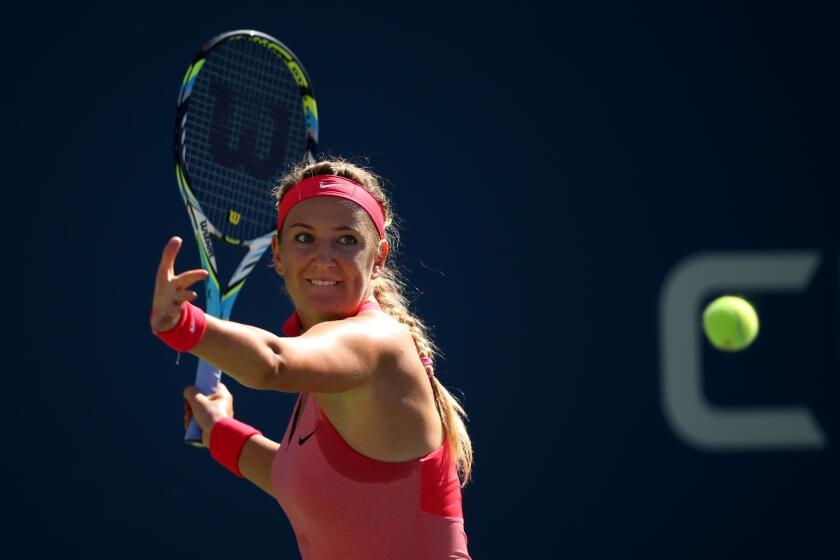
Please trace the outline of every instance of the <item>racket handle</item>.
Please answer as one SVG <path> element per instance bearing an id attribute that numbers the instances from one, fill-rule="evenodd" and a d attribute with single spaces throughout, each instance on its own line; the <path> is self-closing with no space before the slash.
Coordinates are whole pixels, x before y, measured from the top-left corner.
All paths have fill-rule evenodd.
<path id="1" fill-rule="evenodd" d="M 197 368 L 195 385 L 202 394 L 207 395 L 213 394 L 216 390 L 220 382 L 221 374 L 220 370 L 205 362 L 199 359 Z M 202 439 L 202 431 L 194 418 L 192 418 L 184 438 L 185 443 L 197 447 L 204 447 Z"/>

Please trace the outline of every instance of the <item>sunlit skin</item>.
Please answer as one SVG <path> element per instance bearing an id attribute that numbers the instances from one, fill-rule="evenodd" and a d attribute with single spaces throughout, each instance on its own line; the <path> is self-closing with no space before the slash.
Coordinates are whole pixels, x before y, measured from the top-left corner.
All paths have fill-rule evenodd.
<path id="1" fill-rule="evenodd" d="M 355 204 L 335 197 L 317 197 L 305 200 L 292 208 L 285 219 L 279 240 L 276 236 L 272 243 L 274 267 L 277 273 L 284 277 L 286 288 L 298 312 L 304 329 L 324 321 L 344 318 L 355 314 L 359 306 L 371 296 L 371 284 L 388 255 L 388 242 L 379 240 L 369 215 Z M 313 281 L 338 282 L 330 286 L 315 285 Z"/>
<path id="2" fill-rule="evenodd" d="M 318 404 L 348 444 L 362 454 L 383 461 L 403 461 L 417 458 L 437 448 L 443 440 L 442 427 L 429 383 L 408 330 L 386 314 L 372 310 L 355 315 L 361 304 L 373 298 L 372 286 L 388 256 L 388 242 L 380 239 L 370 217 L 355 204 L 333 197 L 317 197 L 302 201 L 289 211 L 279 238 L 272 241 L 274 267 L 283 280 L 305 330 L 299 337 L 280 337 L 264 329 L 207 316 L 206 334 L 190 352 L 221 369 L 244 386 L 261 390 L 279 390 L 317 398 Z M 181 304 L 197 297 L 191 286 L 207 277 L 207 272 L 199 269 L 176 273 L 174 264 L 183 241 L 175 236 L 164 249 L 156 281 L 151 322 L 153 330 L 164 331 L 177 325 Z M 185 422 L 194 416 L 203 432 L 205 446 L 214 425 L 221 418 L 233 415 L 232 396 L 222 384 L 214 395 L 200 395 L 193 386 L 185 388 L 184 396 L 190 406 L 185 411 Z M 280 444 L 262 436 L 253 436 L 244 447 L 238 464 L 244 476 L 271 494 L 270 470 L 273 457 Z M 315 285 L 313 281 L 328 282 L 334 285 Z"/>

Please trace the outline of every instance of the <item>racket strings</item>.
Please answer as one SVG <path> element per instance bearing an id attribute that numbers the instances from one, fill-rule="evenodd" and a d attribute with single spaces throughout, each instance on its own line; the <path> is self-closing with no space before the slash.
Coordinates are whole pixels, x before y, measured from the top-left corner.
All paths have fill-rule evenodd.
<path id="1" fill-rule="evenodd" d="M 185 138 L 187 168 L 194 193 L 210 221 L 224 234 L 239 239 L 252 239 L 272 230 L 276 221 L 276 212 L 270 190 L 284 170 L 284 162 L 296 162 L 303 158 L 306 147 L 307 130 L 299 87 L 282 59 L 265 47 L 247 40 L 239 40 L 220 45 L 208 55 L 190 96 Z"/>

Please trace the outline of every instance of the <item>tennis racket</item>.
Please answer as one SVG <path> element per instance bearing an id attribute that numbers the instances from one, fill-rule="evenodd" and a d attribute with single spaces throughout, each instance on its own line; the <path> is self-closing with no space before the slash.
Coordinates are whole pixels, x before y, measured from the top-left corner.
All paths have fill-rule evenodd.
<path id="1" fill-rule="evenodd" d="M 199 250 L 202 267 L 210 272 L 205 284 L 207 314 L 229 320 L 236 299 L 249 275 L 269 245 L 276 229 L 276 212 L 270 190 L 289 165 L 307 158 L 312 162 L 317 147 L 318 129 L 317 107 L 308 75 L 295 55 L 277 39 L 255 30 L 237 30 L 218 35 L 204 45 L 187 70 L 178 97 L 175 124 L 174 149 L 177 183 L 188 212 Z M 246 252 L 222 291 L 213 241 L 240 247 Z M 215 392 L 222 372 L 199 359 L 195 385 L 204 395 Z M 184 439 L 193 446 L 202 446 L 201 429 L 193 418 Z"/>

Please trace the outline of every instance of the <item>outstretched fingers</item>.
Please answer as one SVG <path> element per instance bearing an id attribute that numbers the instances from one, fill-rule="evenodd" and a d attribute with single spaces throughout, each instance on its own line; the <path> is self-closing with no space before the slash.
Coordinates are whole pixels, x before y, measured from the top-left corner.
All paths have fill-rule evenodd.
<path id="1" fill-rule="evenodd" d="M 175 261 L 182 244 L 182 239 L 174 235 L 167 243 L 163 250 L 157 273 L 155 290 L 152 305 L 151 327 L 154 332 L 164 332 L 176 326 L 180 316 L 182 303 L 195 301 L 198 297 L 198 293 L 188 288 L 194 284 L 209 277 L 209 272 L 203 269 L 193 269 L 176 275 L 174 271 Z"/>
<path id="2" fill-rule="evenodd" d="M 182 243 L 181 237 L 173 236 L 167 243 L 164 248 L 162 254 L 157 273 L 157 280 L 159 284 L 169 281 L 174 275 L 174 263 Z"/>
<path id="3" fill-rule="evenodd" d="M 191 302 L 197 299 L 198 295 L 195 291 L 189 290 L 177 290 L 173 295 L 172 305 L 180 310 L 181 305 L 186 301 Z"/>
<path id="4" fill-rule="evenodd" d="M 177 290 L 182 290 L 192 285 L 197 282 L 205 280 L 209 277 L 209 271 L 202 269 L 196 269 L 184 272 L 176 276 L 172 277 L 170 281 L 174 284 Z"/>

